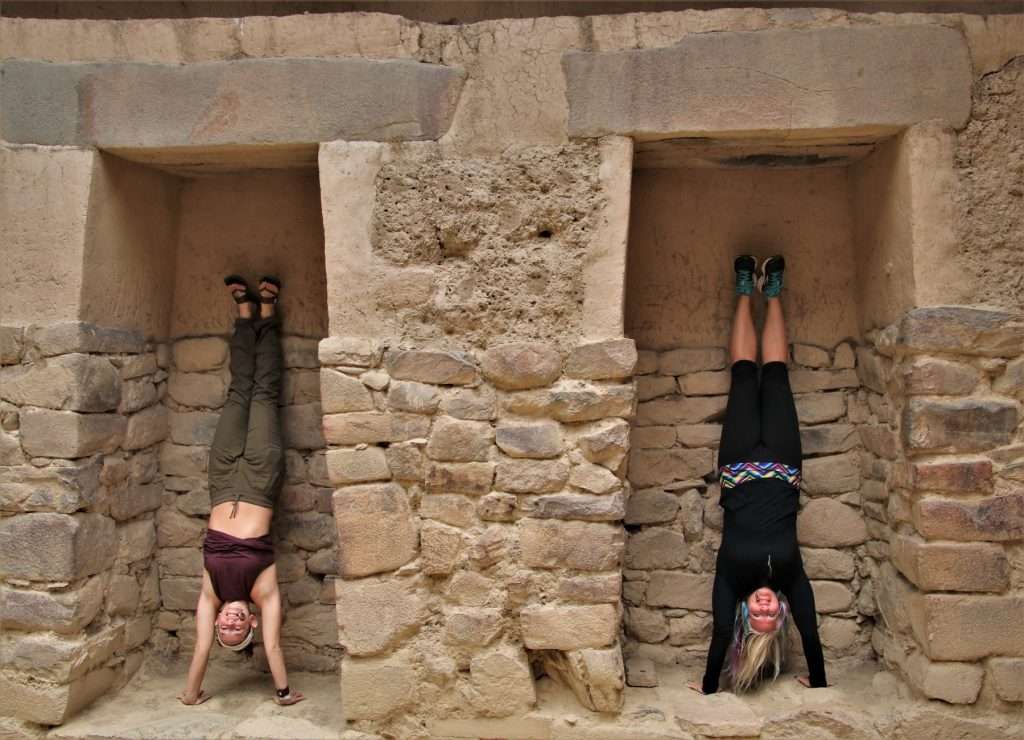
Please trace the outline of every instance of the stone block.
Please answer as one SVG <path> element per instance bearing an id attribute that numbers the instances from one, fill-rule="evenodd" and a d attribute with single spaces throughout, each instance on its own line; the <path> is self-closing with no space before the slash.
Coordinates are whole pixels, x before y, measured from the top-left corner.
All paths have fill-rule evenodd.
<path id="1" fill-rule="evenodd" d="M 160 470 L 165 475 L 192 477 L 200 477 L 206 473 L 209 454 L 207 448 L 202 446 L 189 446 L 166 443 L 160 448 Z"/>
<path id="2" fill-rule="evenodd" d="M 0 624 L 4 629 L 19 630 L 32 632 L 51 631 L 67 635 L 79 636 L 82 630 L 93 621 L 102 606 L 107 580 L 105 576 L 95 576 L 79 586 L 60 591 L 38 591 L 0 586 Z"/>
<path id="3" fill-rule="evenodd" d="M 298 368 L 305 369 L 312 369 L 319 368 L 318 350 L 319 340 L 313 338 L 290 335 L 281 338 L 282 352 L 282 358 L 285 368 L 294 369 Z"/>
<path id="4" fill-rule="evenodd" d="M 1001 374 L 992 382 L 992 389 L 998 393 L 1015 397 L 1019 399 L 1024 395 L 1024 358 L 1018 358 L 1007 363 Z"/>
<path id="5" fill-rule="evenodd" d="M 195 611 L 202 585 L 202 577 L 169 577 L 160 579 L 160 589 L 162 608 L 172 610 Z"/>
<path id="6" fill-rule="evenodd" d="M 830 617 L 824 617 L 819 628 L 822 645 L 827 650 L 836 653 L 842 653 L 848 651 L 858 643 L 859 629 L 856 620 Z"/>
<path id="7" fill-rule="evenodd" d="M 37 408 L 23 408 L 20 413 L 20 435 L 22 448 L 29 455 L 45 457 L 73 458 L 86 457 L 98 452 L 111 453 L 120 446 L 125 437 L 126 423 L 124 417 L 114 414 L 82 414 L 71 411 L 56 411 Z"/>
<path id="8" fill-rule="evenodd" d="M 0 326 L 0 365 L 10 365 L 20 363 L 23 346 L 23 335 L 24 331 L 22 327 L 16 327 Z"/>
<path id="9" fill-rule="evenodd" d="M 622 494 L 617 492 L 611 495 L 563 494 L 547 495 L 538 497 L 529 515 L 536 518 L 590 521 L 620 521 L 625 513 L 625 506 Z"/>
<path id="10" fill-rule="evenodd" d="M 304 369 L 306 370 L 291 370 L 286 372 L 283 377 L 279 403 L 283 405 L 295 405 L 320 402 L 321 395 L 320 388 L 320 372 L 316 370 Z"/>
<path id="11" fill-rule="evenodd" d="M 186 413 L 169 413 L 169 439 L 176 444 L 208 446 L 212 443 L 219 417 L 219 413 L 199 412 L 190 412 Z M 152 409 L 148 409 L 142 414 L 149 413 Z"/>
<path id="12" fill-rule="evenodd" d="M 637 362 L 637 353 L 634 341 L 628 338 L 623 338 L 579 345 L 571 350 L 565 362 L 564 371 L 567 377 L 597 380 L 602 379 L 624 379 L 632 376 Z"/>
<path id="13" fill-rule="evenodd" d="M 432 737 L 467 739 L 477 740 L 482 737 L 500 737 L 507 740 L 536 740 L 534 739 L 551 737 L 552 719 L 545 717 L 524 716 L 495 719 L 482 718 L 472 719 L 434 719 L 429 721 L 428 726 Z"/>
<path id="14" fill-rule="evenodd" d="M 174 576 L 201 576 L 203 568 L 203 557 L 201 549 L 189 547 L 168 547 L 160 550 L 157 556 L 161 577 Z"/>
<path id="15" fill-rule="evenodd" d="M 412 350 L 389 352 L 387 359 L 387 368 L 391 378 L 399 380 L 409 380 L 438 385 L 472 385 L 477 379 L 477 369 L 470 356 L 462 353 L 437 351 L 419 351 Z"/>
<path id="16" fill-rule="evenodd" d="M 477 514 L 483 521 L 511 521 L 515 519 L 515 513 L 519 502 L 515 495 L 497 492 L 483 496 L 477 503 Z"/>
<path id="17" fill-rule="evenodd" d="M 496 581 L 473 571 L 463 570 L 455 574 L 450 581 L 444 595 L 446 600 L 461 606 L 471 606 L 482 607 L 495 605 L 502 597 L 503 592 L 495 589 Z"/>
<path id="18" fill-rule="evenodd" d="M 847 411 L 846 402 L 846 394 L 842 392 L 826 392 L 820 393 L 800 394 L 794 397 L 800 424 L 816 424 L 835 421 L 845 416 Z"/>
<path id="19" fill-rule="evenodd" d="M 119 373 L 106 358 L 94 355 L 78 354 L 69 354 L 38 361 L 32 364 L 15 366 L 0 370 L 0 398 L 20 406 L 30 406 L 86 412 L 102 412 L 115 410 L 119 404 L 121 392 L 121 381 Z"/>
<path id="20" fill-rule="evenodd" d="M 618 616 L 616 607 L 609 604 L 568 606 L 528 605 L 521 610 L 520 615 L 523 644 L 530 649 L 568 650 L 605 647 L 614 643 L 618 633 Z"/>
<path id="21" fill-rule="evenodd" d="M 428 457 L 434 460 L 458 462 L 486 461 L 495 438 L 494 428 L 487 422 L 458 420 L 448 417 L 439 417 L 434 424 L 425 451 Z"/>
<path id="22" fill-rule="evenodd" d="M 424 458 L 422 450 L 423 444 L 418 442 L 407 442 L 389 445 L 385 450 L 385 458 L 392 477 L 397 480 L 408 481 L 421 481 L 424 476 Z"/>
<path id="23" fill-rule="evenodd" d="M 363 412 L 325 415 L 323 418 L 323 432 L 326 443 L 344 445 L 372 444 L 407 441 L 428 436 L 430 425 L 430 418 L 421 415 L 397 413 Z"/>
<path id="24" fill-rule="evenodd" d="M 1002 400 L 970 398 L 943 401 L 912 398 L 904 409 L 902 428 L 904 445 L 911 451 L 962 452 L 981 451 L 1009 443 L 1019 420 L 1017 403 Z"/>
<path id="25" fill-rule="evenodd" d="M 682 617 L 669 619 L 669 644 L 676 646 L 683 646 L 704 645 L 708 643 L 711 634 L 712 616 L 698 613 L 691 613 Z"/>
<path id="26" fill-rule="evenodd" d="M 468 699 L 479 715 L 490 717 L 505 717 L 524 714 L 532 708 L 537 701 L 532 674 L 526 652 L 520 645 L 501 644 L 473 655 L 469 664 L 470 677 Z"/>
<path id="27" fill-rule="evenodd" d="M 580 703 L 590 711 L 614 714 L 621 713 L 624 703 L 625 673 L 622 660 L 622 652 L 618 644 L 606 649 L 582 649 L 563 652 L 550 652 L 543 654 L 542 665 L 545 672 L 555 677 L 558 682 L 569 686 Z"/>
<path id="28" fill-rule="evenodd" d="M 456 527 L 467 528 L 476 523 L 476 504 L 470 499 L 464 496 L 455 494 L 430 494 L 422 498 L 418 513 L 423 518 L 437 520 Z"/>
<path id="29" fill-rule="evenodd" d="M 568 568 L 586 571 L 604 571 L 617 569 L 621 561 L 625 545 L 625 534 L 621 526 L 601 523 L 531 519 L 523 519 L 520 523 L 520 542 L 523 564 L 532 568 Z"/>
<path id="30" fill-rule="evenodd" d="M 637 449 L 630 452 L 629 463 L 629 479 L 636 486 L 642 487 L 662 485 L 677 481 L 700 479 L 713 471 L 714 463 L 711 449 L 679 449 L 659 450 Z"/>
<path id="31" fill-rule="evenodd" d="M 847 611 L 853 605 L 854 595 L 847 585 L 835 581 L 815 580 L 810 582 L 814 594 L 816 611 L 822 614 Z"/>
<path id="32" fill-rule="evenodd" d="M 523 422 L 503 421 L 498 424 L 495 435 L 495 443 L 507 456 L 518 458 L 531 458 L 544 459 L 558 457 L 564 449 L 561 427 L 557 422 L 541 420 L 532 422 Z"/>
<path id="33" fill-rule="evenodd" d="M 659 359 L 657 351 L 641 349 L 637 351 L 638 358 L 634 374 L 638 376 L 652 374 L 657 372 Z"/>
<path id="34" fill-rule="evenodd" d="M 983 666 L 967 663 L 945 662 L 933 662 L 920 653 L 916 653 L 905 662 L 905 672 L 908 682 L 930 699 L 937 699 L 953 704 L 971 704 L 975 702 L 980 692 L 984 671 Z"/>
<path id="35" fill-rule="evenodd" d="M 497 395 L 492 387 L 485 385 L 474 388 L 455 388 L 447 389 L 442 397 L 440 409 L 443 413 L 449 416 L 460 419 L 484 421 L 496 419 L 497 413 Z"/>
<path id="36" fill-rule="evenodd" d="M 632 449 L 667 449 L 672 447 L 676 444 L 677 434 L 676 428 L 671 426 L 640 426 L 630 429 L 630 442 Z"/>
<path id="37" fill-rule="evenodd" d="M 561 381 L 552 388 L 538 391 L 526 391 L 508 395 L 503 400 L 503 407 L 511 413 L 527 416 L 543 416 L 553 418 L 558 421 L 572 423 L 599 420 L 611 417 L 627 418 L 633 415 L 634 405 L 634 385 L 597 385 L 579 381 Z"/>
<path id="38" fill-rule="evenodd" d="M 379 720 L 398 712 L 416 700 L 417 679 L 415 669 L 415 660 L 409 655 L 401 652 L 386 657 L 364 658 L 346 656 L 342 659 L 341 672 L 341 690 L 345 700 L 343 709 L 346 721 Z"/>
<path id="39" fill-rule="evenodd" d="M 562 360 L 559 351 L 553 346 L 535 342 L 512 342 L 489 348 L 481 357 L 481 369 L 485 378 L 499 388 L 506 390 L 523 390 L 548 386 L 560 377 L 562 370 Z"/>
<path id="40" fill-rule="evenodd" d="M 424 606 L 408 580 L 382 580 L 364 579 L 349 581 L 338 579 L 336 583 L 338 638 L 348 654 L 356 656 L 372 656 L 392 651 L 403 642 L 418 632 L 424 617 Z"/>
<path id="41" fill-rule="evenodd" d="M 367 411 L 373 410 L 374 406 L 371 393 L 361 380 L 329 368 L 321 368 L 320 373 L 320 401 L 323 412 L 327 414 Z"/>
<path id="42" fill-rule="evenodd" d="M 1004 701 L 1011 702 L 1024 702 L 1024 659 L 1004 658 L 992 658 L 988 664 L 990 679 L 997 696 Z"/>
<path id="43" fill-rule="evenodd" d="M 19 672 L 31 673 L 39 679 L 66 684 L 105 663 L 114 653 L 122 648 L 124 640 L 124 629 L 122 625 L 109 625 L 86 636 L 71 639 L 48 633 L 22 634 L 7 641 L 0 649 L 0 658 L 8 669 Z"/>
<path id="44" fill-rule="evenodd" d="M 939 543 L 926 543 L 914 538 L 903 535 L 894 535 L 890 542 L 890 560 L 908 580 L 924 591 L 980 591 L 1003 592 L 1010 584 L 1010 567 L 1002 547 L 992 544 L 973 543 L 969 544 Z"/>
<path id="45" fill-rule="evenodd" d="M 144 519 L 130 522 L 117 527 L 117 542 L 116 561 L 121 564 L 129 564 L 150 557 L 156 549 L 157 543 L 157 531 L 152 520 Z M 200 529 L 200 535 L 203 530 L 201 520 L 193 520 L 198 522 Z"/>
<path id="46" fill-rule="evenodd" d="M 817 370 L 795 369 L 789 372 L 791 388 L 795 394 L 800 394 L 843 389 L 857 388 L 861 384 L 855 370 Z"/>
<path id="47" fill-rule="evenodd" d="M 626 567 L 634 569 L 662 569 L 683 568 L 689 561 L 689 549 L 682 533 L 661 527 L 649 527 L 629 535 L 626 552 Z"/>
<path id="48" fill-rule="evenodd" d="M 172 355 L 175 368 L 181 372 L 201 372 L 219 369 L 227 363 L 228 353 L 228 342 L 222 337 L 202 337 L 200 338 L 188 338 L 179 340 L 174 343 L 172 349 Z"/>
<path id="49" fill-rule="evenodd" d="M 475 495 L 481 495 L 489 492 L 495 477 L 495 464 L 488 462 L 471 462 L 467 463 L 431 463 L 427 469 L 425 480 L 425 485 L 428 491 L 446 493 L 461 493 Z"/>
<path id="50" fill-rule="evenodd" d="M 652 571 L 646 590 L 646 603 L 650 606 L 659 606 L 707 611 L 711 611 L 711 598 L 713 575 L 708 573 L 697 574 L 674 571 Z"/>
<path id="51" fill-rule="evenodd" d="M 626 683 L 629 686 L 645 688 L 658 687 L 658 682 L 656 668 L 653 659 L 637 656 L 633 656 L 625 661 Z"/>
<path id="52" fill-rule="evenodd" d="M 145 349 L 145 338 L 138 332 L 125 329 L 102 327 L 86 322 L 71 321 L 40 325 L 32 325 L 26 328 L 24 338 L 26 344 L 33 345 L 38 353 L 45 357 L 74 353 L 97 354 L 141 354 Z"/>
<path id="53" fill-rule="evenodd" d="M 945 352 L 964 355 L 977 355 L 997 357 L 1011 357 L 1024 353 L 1024 324 L 1019 316 L 999 311 L 958 306 L 943 306 L 913 309 L 905 315 L 900 324 L 898 341 L 909 350 L 921 352 Z"/>
<path id="54" fill-rule="evenodd" d="M 792 349 L 792 358 L 795 363 L 802 366 L 810 368 L 827 368 L 832 364 L 830 356 L 828 351 L 819 347 L 798 343 L 794 343 Z"/>
<path id="55" fill-rule="evenodd" d="M 104 148 L 166 149 L 224 145 L 307 144 L 338 139 L 437 139 L 448 129 L 465 75 L 460 69 L 405 60 L 380 61 L 353 57 L 333 58 L 234 59 L 194 64 L 111 63 L 65 64 L 28 61 L 8 62 L 5 66 L 5 96 L 17 110 L 7 113 L 2 121 L 4 138 L 12 142 L 51 145 L 92 145 Z M 232 125 L 210 119 L 210 111 L 229 111 Z M 41 87 L 52 90 L 44 101 L 31 95 Z M 376 94 L 382 88 L 394 92 L 385 99 Z M 296 118 L 295 110 L 306 111 Z"/>
<path id="56" fill-rule="evenodd" d="M 835 423 L 801 428 L 801 442 L 804 455 L 819 455 L 845 452 L 856 447 L 860 440 L 857 427 L 850 424 L 840 423 Z"/>
<path id="57" fill-rule="evenodd" d="M 360 449 L 336 449 L 328 450 L 325 457 L 329 476 L 332 483 L 339 486 L 382 480 L 388 480 L 391 476 L 384 448 L 373 446 Z"/>
<path id="58" fill-rule="evenodd" d="M 413 381 L 403 381 L 397 380 L 390 383 L 387 395 L 388 408 L 395 411 L 424 414 L 432 414 L 437 410 L 440 403 L 440 394 L 437 387 L 430 385 Z"/>
<path id="59" fill-rule="evenodd" d="M 500 490 L 517 493 L 548 493 L 560 491 L 569 479 L 570 469 L 569 465 L 564 459 L 539 461 L 529 460 L 505 459 L 498 463 L 496 470 L 495 487 Z"/>
<path id="60" fill-rule="evenodd" d="M 634 491 L 630 494 L 626 508 L 624 523 L 630 525 L 663 523 L 672 521 L 679 509 L 679 501 L 676 496 L 657 488 Z"/>
<path id="61" fill-rule="evenodd" d="M 137 450 L 146 448 L 164 440 L 168 435 L 168 411 L 163 405 L 154 405 L 128 417 L 127 424 L 121 446 L 126 450 Z"/>
<path id="62" fill-rule="evenodd" d="M 797 536 L 801 545 L 826 548 L 851 546 L 863 543 L 868 539 L 868 533 L 861 514 L 855 509 L 833 499 L 825 498 L 817 498 L 808 502 L 798 514 L 797 523 Z"/>
<path id="63" fill-rule="evenodd" d="M 569 478 L 569 485 L 596 494 L 603 494 L 622 489 L 622 481 L 611 471 L 601 466 L 588 462 L 582 461 L 572 467 Z"/>
<path id="64" fill-rule="evenodd" d="M 173 509 L 165 507 L 157 513 L 157 544 L 161 547 L 185 547 L 201 545 L 205 524 L 202 520 L 186 516 Z"/>
<path id="65" fill-rule="evenodd" d="M 920 624 L 915 624 L 915 634 L 927 656 L 933 660 L 974 661 L 990 656 L 1024 657 L 1024 623 L 1018 618 L 1024 608 L 1024 597 L 1014 594 L 1004 596 L 980 595 L 924 594 L 921 598 Z"/>
<path id="66" fill-rule="evenodd" d="M 853 556 L 850 552 L 832 549 L 802 548 L 801 553 L 805 571 L 809 579 L 851 580 L 854 576 L 856 570 Z"/>
<path id="67" fill-rule="evenodd" d="M 333 500 L 339 547 L 339 574 L 348 578 L 360 577 L 396 569 L 416 556 L 417 534 L 409 506 L 407 494 L 399 484 L 391 483 L 354 486 L 340 489 L 334 493 Z"/>
<path id="68" fill-rule="evenodd" d="M 628 422 L 621 419 L 613 419 L 602 422 L 598 422 L 586 428 L 579 435 L 576 440 L 578 446 L 585 458 L 591 462 L 601 464 L 613 470 L 617 469 L 629 448 L 630 441 L 629 437 L 630 431 Z"/>
<path id="69" fill-rule="evenodd" d="M 678 382 L 682 393 L 687 396 L 711 396 L 728 394 L 731 382 L 731 373 L 727 370 L 719 371 L 704 371 L 693 373 L 680 377 Z"/>
<path id="70" fill-rule="evenodd" d="M 913 462 L 907 463 L 899 471 L 901 485 L 919 491 L 940 491 L 990 493 L 993 487 L 992 474 L 993 470 L 992 461 L 986 458 L 976 459 L 944 460 Z"/>
<path id="71" fill-rule="evenodd" d="M 641 376 L 636 379 L 637 397 L 638 402 L 642 402 L 669 395 L 676 395 L 680 393 L 679 385 L 675 377 L 671 376 L 651 375 Z"/>
<path id="72" fill-rule="evenodd" d="M 620 603 L 622 593 L 622 575 L 617 573 L 609 574 L 585 575 L 566 577 L 559 581 L 557 593 L 559 598 L 569 601 L 588 603 Z"/>
<path id="73" fill-rule="evenodd" d="M 123 381 L 155 374 L 159 368 L 156 353 L 152 352 L 142 355 L 124 358 L 116 358 L 112 361 L 119 367 L 119 375 Z"/>
<path id="74" fill-rule="evenodd" d="M 625 624 L 627 633 L 639 641 L 649 643 L 659 643 L 665 640 L 669 633 L 668 620 L 662 611 L 637 607 L 631 607 L 626 610 L 625 617 Z"/>
<path id="75" fill-rule="evenodd" d="M 912 627 L 912 616 L 920 613 L 920 605 L 921 595 L 909 582 L 904 579 L 890 563 L 884 562 L 880 565 L 878 575 L 873 581 L 877 607 L 884 626 L 894 633 L 908 634 Z"/>
<path id="76" fill-rule="evenodd" d="M 121 400 L 116 410 L 123 415 L 131 414 L 153 405 L 157 402 L 158 398 L 157 386 L 148 378 L 123 381 L 121 388 Z"/>
<path id="77" fill-rule="evenodd" d="M 465 543 L 464 537 L 459 530 L 440 523 L 429 521 L 424 521 L 421 526 L 420 537 L 420 561 L 423 572 L 429 575 L 446 575 L 452 572 L 462 554 Z"/>
<path id="78" fill-rule="evenodd" d="M 85 674 L 69 683 L 58 684 L 35 680 L 31 674 L 0 674 L 0 692 L 5 698 L 5 703 L 11 715 L 24 720 L 44 725 L 59 725 L 111 688 L 119 677 L 119 672 L 111 668 L 102 667 Z"/>
<path id="79" fill-rule="evenodd" d="M 118 522 L 134 518 L 146 512 L 153 511 L 161 507 L 164 486 L 160 483 L 149 483 L 140 485 L 128 485 L 115 492 L 110 498 L 110 516 Z"/>
<path id="80" fill-rule="evenodd" d="M 902 369 L 905 392 L 910 395 L 968 395 L 981 380 L 981 372 L 968 364 L 927 357 L 918 357 Z"/>
<path id="81" fill-rule="evenodd" d="M 860 463 L 857 453 L 846 453 L 839 455 L 833 455 L 803 460 L 802 468 L 803 488 L 810 495 L 829 495 L 858 490 L 861 484 Z"/>
<path id="82" fill-rule="evenodd" d="M 662 352 L 659 356 L 658 370 L 659 374 L 676 376 L 685 375 L 696 372 L 718 370 L 726 367 L 726 351 L 720 348 L 688 349 L 678 349 Z"/>
<path id="83" fill-rule="evenodd" d="M 276 517 L 273 529 L 278 536 L 301 549 L 310 552 L 314 552 L 334 544 L 337 538 L 337 534 L 330 513 L 308 512 L 290 513 Z M 346 491 L 351 489 L 339 489 L 339 491 Z"/>
<path id="84" fill-rule="evenodd" d="M 283 441 L 287 448 L 305 450 L 320 449 L 325 446 L 322 424 L 322 413 L 320 404 L 316 403 L 286 406 L 281 409 L 281 421 Z"/>
<path id="85" fill-rule="evenodd" d="M 913 506 L 913 520 L 915 528 L 920 534 L 929 539 L 945 539 L 961 541 L 983 540 L 992 541 L 1010 541 L 1024 539 L 1024 492 L 1002 496 L 997 496 L 975 501 L 965 501 L 937 498 L 918 499 Z"/>
<path id="86" fill-rule="evenodd" d="M 689 397 L 666 397 L 639 404 L 637 409 L 636 426 L 692 424 L 709 422 L 724 416 L 727 400 L 727 396 Z"/>
<path id="87" fill-rule="evenodd" d="M 188 373 L 179 371 L 171 374 L 168 383 L 168 393 L 173 400 L 179 404 L 190 407 L 215 409 L 222 406 L 226 397 L 227 387 L 224 377 L 220 374 L 208 373 Z"/>
<path id="88" fill-rule="evenodd" d="M 343 337 L 331 336 L 320 341 L 318 349 L 318 357 L 321 364 L 331 366 L 347 366 L 363 368 L 373 367 L 380 361 L 381 349 L 377 342 L 371 339 L 352 337 Z"/>
<path id="89" fill-rule="evenodd" d="M 0 575 L 8 579 L 20 579 L 30 581 L 74 581 L 105 570 L 113 564 L 116 552 L 115 526 L 113 520 L 100 514 L 86 514 L 70 515 L 51 513 L 26 513 L 0 520 L 0 540 L 5 544 L 0 553 Z"/>
<path id="90" fill-rule="evenodd" d="M 721 424 L 689 424 L 676 427 L 676 437 L 679 444 L 691 448 L 718 448 L 720 443 L 722 428 Z M 647 428 L 637 428 L 634 433 L 645 430 Z"/>
<path id="91" fill-rule="evenodd" d="M 338 624 L 335 606 L 328 604 L 321 604 L 313 603 L 289 610 L 288 616 L 282 627 L 282 639 L 287 640 L 295 640 L 319 647 L 338 647 Z"/>
<path id="92" fill-rule="evenodd" d="M 455 608 L 446 611 L 442 640 L 444 644 L 460 648 L 481 648 L 491 643 L 500 635 L 504 628 L 504 623 L 501 610 L 496 608 Z"/>
<path id="93" fill-rule="evenodd" d="M 24 465 L 7 467 L 0 467 L 0 511 L 10 513 L 40 511 L 51 511 L 64 514 L 69 514 L 92 505 L 100 492 L 100 478 L 101 464 L 98 458 L 73 461 L 56 461 L 45 467 Z"/>

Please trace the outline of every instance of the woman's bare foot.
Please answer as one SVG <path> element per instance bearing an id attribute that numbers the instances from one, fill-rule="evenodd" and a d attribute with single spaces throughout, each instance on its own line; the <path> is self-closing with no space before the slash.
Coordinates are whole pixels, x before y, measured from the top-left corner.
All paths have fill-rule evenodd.
<path id="1" fill-rule="evenodd" d="M 687 687 L 692 690 L 700 694 L 704 694 L 702 686 L 699 682 L 693 681 L 687 682 Z"/>
<path id="2" fill-rule="evenodd" d="M 247 284 L 244 279 L 237 275 L 230 275 L 223 280 L 228 289 L 233 299 L 238 304 L 239 317 L 243 319 L 252 319 L 252 297 Z"/>
<path id="3" fill-rule="evenodd" d="M 260 300 L 260 318 L 268 318 L 275 315 L 276 305 L 280 291 L 280 281 L 276 278 L 268 276 L 261 279 L 258 288 Z"/>

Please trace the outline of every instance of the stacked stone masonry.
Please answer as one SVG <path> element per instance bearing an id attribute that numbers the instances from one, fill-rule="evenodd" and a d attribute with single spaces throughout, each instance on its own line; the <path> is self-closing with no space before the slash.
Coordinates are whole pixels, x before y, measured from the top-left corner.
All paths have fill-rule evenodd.
<path id="1" fill-rule="evenodd" d="M 864 499 L 873 515 L 865 520 L 872 535 L 870 553 L 879 615 L 873 638 L 874 650 L 924 696 L 955 704 L 983 704 L 1010 710 L 1021 699 L 1024 682 L 1024 635 L 1018 618 L 1024 606 L 1020 565 L 1024 538 L 1024 488 L 1020 404 L 1024 382 L 1024 324 L 1020 315 L 963 307 L 914 309 L 899 322 L 872 335 L 870 344 L 858 351 L 859 374 L 867 392 L 872 418 L 860 428 L 863 445 Z"/>
<path id="2" fill-rule="evenodd" d="M 157 546 L 157 515 L 163 496 L 160 450 L 168 431 L 168 413 L 161 401 L 167 393 L 167 355 L 136 333 L 78 322 L 24 327 L 0 327 L 0 540 L 0 694 L 4 696 L 5 715 L 40 725 L 56 725 L 106 691 L 122 686 L 140 667 L 153 630 L 163 588 L 155 558 Z"/>
<path id="3" fill-rule="evenodd" d="M 584 344 L 569 351 L 541 342 L 498 343 L 479 353 L 385 348 L 370 340 L 330 337 L 320 344 L 321 385 L 327 472 L 332 482 L 339 543 L 337 601 L 341 643 L 345 651 L 341 671 L 346 717 L 357 726 L 387 728 L 401 737 L 422 731 L 407 710 L 413 707 L 433 721 L 520 716 L 535 706 L 534 676 L 543 672 L 569 685 L 585 707 L 611 713 L 622 707 L 624 680 L 619 633 L 626 483 L 629 419 L 634 409 L 632 374 L 637 354 L 630 339 Z"/>
<path id="4" fill-rule="evenodd" d="M 683 348 L 661 351 L 640 350 L 636 377 L 638 409 L 631 431 L 629 478 L 633 490 L 627 504 L 625 523 L 629 533 L 625 557 L 624 599 L 627 654 L 661 663 L 679 663 L 701 671 L 711 634 L 711 592 L 722 526 L 717 477 L 717 454 L 730 380 L 725 348 Z M 805 565 L 815 593 L 822 642 L 828 662 L 865 659 L 871 655 L 870 641 L 875 610 L 872 590 L 873 551 L 880 538 L 870 533 L 877 506 L 866 499 L 857 427 L 871 417 L 868 398 L 857 373 L 855 344 L 845 341 L 829 349 L 800 344 L 793 345 L 790 379 L 800 421 L 804 455 L 802 509 L 798 519 L 798 536 Z M 794 628 L 790 641 L 793 662 L 802 660 L 799 641 Z"/>
<path id="5" fill-rule="evenodd" d="M 335 671 L 341 655 L 334 611 L 334 577 L 337 571 L 331 497 L 321 424 L 318 339 L 284 335 L 282 341 L 285 371 L 279 405 L 286 456 L 286 481 L 279 495 L 272 527 L 278 577 L 286 615 L 281 640 L 288 666 L 296 670 Z M 157 559 L 163 600 L 157 618 L 153 647 L 167 654 L 189 655 L 195 644 L 195 606 L 202 580 L 202 543 L 210 508 L 206 471 L 209 449 L 230 380 L 227 338 L 218 336 L 180 338 L 169 344 L 165 404 L 169 436 L 158 451 L 163 483 L 157 516 Z M 238 656 L 214 650 L 213 659 L 229 660 Z M 256 662 L 266 668 L 261 649 L 257 648 Z"/>

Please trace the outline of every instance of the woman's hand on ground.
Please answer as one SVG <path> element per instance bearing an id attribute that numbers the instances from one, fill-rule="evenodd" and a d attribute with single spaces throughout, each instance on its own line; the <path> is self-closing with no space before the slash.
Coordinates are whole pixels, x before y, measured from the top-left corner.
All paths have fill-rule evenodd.
<path id="1" fill-rule="evenodd" d="M 695 681 L 687 682 L 687 687 L 692 690 L 700 694 L 704 694 L 703 688 L 701 683 Z"/>
<path id="2" fill-rule="evenodd" d="M 201 704 L 209 699 L 210 695 L 205 693 L 202 689 L 197 695 L 190 695 L 186 690 L 176 697 L 185 705 L 189 706 Z"/>
<path id="3" fill-rule="evenodd" d="M 277 704 L 281 706 L 287 706 L 295 704 L 304 700 L 306 698 L 300 692 L 292 690 L 284 697 L 279 697 L 275 696 L 274 698 Z"/>

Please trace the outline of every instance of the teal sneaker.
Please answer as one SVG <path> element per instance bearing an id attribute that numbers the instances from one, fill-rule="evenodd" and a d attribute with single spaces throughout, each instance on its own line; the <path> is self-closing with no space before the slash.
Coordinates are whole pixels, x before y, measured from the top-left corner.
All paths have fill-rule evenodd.
<path id="1" fill-rule="evenodd" d="M 783 287 L 785 266 L 785 260 L 782 256 L 776 255 L 767 258 L 762 264 L 758 281 L 758 288 L 766 298 L 775 298 L 779 296 Z"/>
<path id="2" fill-rule="evenodd" d="M 735 291 L 737 295 L 744 295 L 748 296 L 752 295 L 755 286 L 756 260 L 752 255 L 742 255 L 735 258 L 734 263 L 734 268 L 736 275 Z"/>

